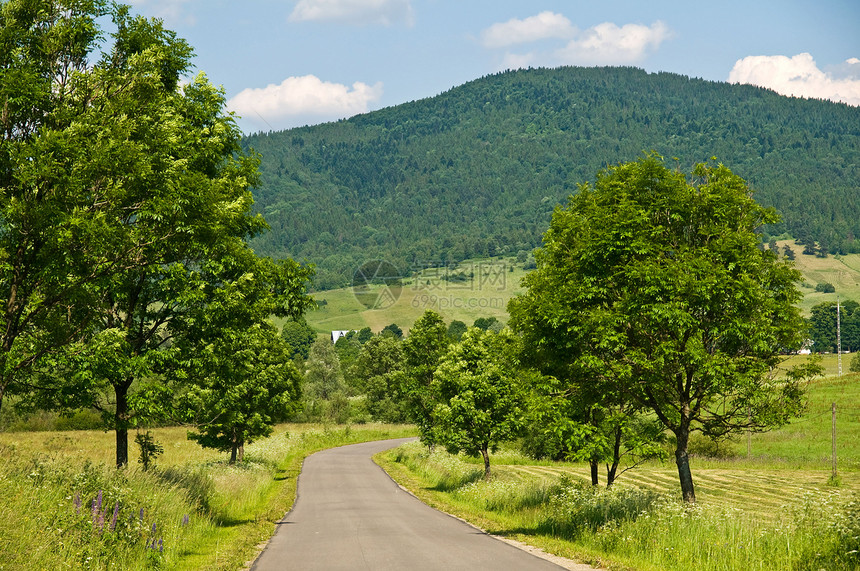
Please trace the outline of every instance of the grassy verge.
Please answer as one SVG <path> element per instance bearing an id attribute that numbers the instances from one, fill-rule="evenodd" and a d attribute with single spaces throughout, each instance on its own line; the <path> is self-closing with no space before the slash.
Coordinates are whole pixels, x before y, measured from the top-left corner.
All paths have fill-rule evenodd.
<path id="1" fill-rule="evenodd" d="M 303 425 L 280 426 L 272 437 L 246 447 L 246 462 L 231 467 L 223 454 L 203 450 L 185 439 L 185 430 L 169 428 L 152 431 L 165 450 L 156 468 L 145 472 L 134 466 L 118 471 L 110 466 L 113 434 L 85 432 L 0 433 L 0 530 L 0 569 L 223 569 L 240 569 L 255 557 L 260 545 L 274 533 L 274 523 L 287 512 L 295 499 L 296 479 L 305 456 L 322 449 L 358 442 L 413 435 L 413 427 L 374 424 L 351 427 L 330 427 Z"/>
<path id="2" fill-rule="evenodd" d="M 691 462 L 699 503 L 694 509 L 681 504 L 677 472 L 672 462 L 647 464 L 625 473 L 611 491 L 591 488 L 589 468 L 583 464 L 529 460 L 510 447 L 492 456 L 493 479 L 483 482 L 481 460 L 429 451 L 416 442 L 378 455 L 376 460 L 392 477 L 428 504 L 462 518 L 494 534 L 510 537 L 553 553 L 607 569 L 668 570 L 743 570 L 860 569 L 860 408 L 860 375 L 826 378 L 810 386 L 808 412 L 796 422 L 769 433 L 741 437 L 711 450 L 713 456 L 696 455 Z M 831 482 L 832 417 L 830 406 L 837 403 L 837 454 L 839 461 L 839 479 Z"/>
<path id="3" fill-rule="evenodd" d="M 571 464 L 529 466 L 518 457 L 516 463 L 506 464 L 505 456 L 495 458 L 494 477 L 488 482 L 481 480 L 482 468 L 470 459 L 437 451 L 430 453 L 419 444 L 409 444 L 377 456 L 377 461 L 399 482 L 428 504 L 464 519 L 496 535 L 504 536 L 537 546 L 549 552 L 608 569 L 673 570 L 748 570 L 845 569 L 860 568 L 860 557 L 850 551 L 860 548 L 860 510 L 851 488 L 804 487 L 791 482 L 798 474 L 784 473 L 775 481 L 769 471 L 710 469 L 708 477 L 699 477 L 702 499 L 694 509 L 683 505 L 675 492 L 666 491 L 673 477 L 669 467 L 649 467 L 640 475 L 651 481 L 646 486 L 634 481 L 616 485 L 612 490 L 594 489 L 586 481 L 588 467 Z M 759 501 L 760 496 L 770 494 L 778 498 Z"/>

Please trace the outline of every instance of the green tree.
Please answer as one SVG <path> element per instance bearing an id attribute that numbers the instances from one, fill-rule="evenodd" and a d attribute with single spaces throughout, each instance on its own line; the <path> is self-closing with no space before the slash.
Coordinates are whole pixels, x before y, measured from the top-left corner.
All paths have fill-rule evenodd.
<path id="1" fill-rule="evenodd" d="M 348 403 L 346 395 L 347 388 L 345 384 L 341 364 L 338 357 L 338 353 L 330 340 L 323 338 L 318 338 L 311 347 L 304 377 L 303 392 L 303 406 L 305 417 L 310 420 L 326 420 L 338 422 L 345 421 L 348 417 Z"/>
<path id="2" fill-rule="evenodd" d="M 180 233 L 191 215 L 175 189 L 184 189 L 183 173 L 199 178 L 202 192 L 209 177 L 189 161 L 200 148 L 193 139 L 204 134 L 192 127 L 188 115 L 200 110 L 203 117 L 210 117 L 204 102 L 177 89 L 179 76 L 186 71 L 191 48 L 154 24 L 129 18 L 125 7 L 109 8 L 104 1 L 10 0 L 0 4 L 0 106 L 3 137 L 0 141 L 0 206 L 3 230 L 0 236 L 0 291 L 3 297 L 0 333 L 0 404 L 9 390 L 24 392 L 34 387 L 27 380 L 31 367 L 66 344 L 81 338 L 93 324 L 104 289 L 118 272 L 162 262 L 159 242 Z M 111 15 L 118 29 L 105 42 L 98 19 Z M 95 63 L 89 61 L 101 51 L 101 59 Z"/>
<path id="3" fill-rule="evenodd" d="M 390 335 L 399 340 L 403 338 L 403 331 L 397 324 L 393 323 L 384 327 L 380 334 L 381 335 Z"/>
<path id="4" fill-rule="evenodd" d="M 265 323 L 257 323 L 246 329 L 222 328 L 218 337 L 204 348 L 205 352 L 196 359 L 205 362 L 193 388 L 185 397 L 186 406 L 195 412 L 193 418 L 198 427 L 187 436 L 202 446 L 230 452 L 230 463 L 243 462 L 244 445 L 271 434 L 275 423 L 284 421 L 296 408 L 299 398 L 301 376 L 290 358 L 289 347 L 273 326 Z"/>
<path id="5" fill-rule="evenodd" d="M 362 345 L 366 343 L 373 338 L 373 334 L 370 327 L 365 327 L 358 331 L 356 337 Z"/>
<path id="6" fill-rule="evenodd" d="M 849 369 L 852 372 L 856 373 L 860 373 L 860 353 L 855 353 L 852 357 L 850 362 Z"/>
<path id="7" fill-rule="evenodd" d="M 474 320 L 473 326 L 481 329 L 485 331 L 489 330 L 492 326 L 498 323 L 498 319 L 495 317 L 481 317 Z"/>
<path id="8" fill-rule="evenodd" d="M 284 323 L 281 334 L 283 339 L 290 345 L 292 358 L 308 359 L 310 348 L 317 337 L 315 330 L 307 324 L 306 320 L 300 319 L 298 320 L 290 320 Z"/>
<path id="9" fill-rule="evenodd" d="M 444 356 L 434 376 L 433 384 L 441 402 L 434 408 L 433 419 L 437 426 L 438 441 L 453 453 L 461 451 L 474 455 L 480 454 L 484 462 L 484 476 L 487 480 L 491 475 L 489 453 L 501 443 L 515 438 L 521 429 L 524 402 L 517 377 L 516 338 L 506 333 L 495 334 L 471 327 L 459 343 L 452 346 Z"/>
<path id="10" fill-rule="evenodd" d="M 172 324 L 173 342 L 167 362 L 170 371 L 183 376 L 179 406 L 183 415 L 193 421 L 198 430 L 188 435 L 203 446 L 231 451 L 231 462 L 241 461 L 245 444 L 270 434 L 275 423 L 284 420 L 296 410 L 300 395 L 301 376 L 292 361 L 289 346 L 269 320 L 271 316 L 298 319 L 312 302 L 305 289 L 312 272 L 292 261 L 259 258 L 249 249 L 244 247 L 232 255 L 204 264 L 194 291 L 197 297 L 182 317 Z"/>
<path id="11" fill-rule="evenodd" d="M 41 120 L 4 142 L 3 159 L 11 174 L 3 184 L 8 199 L 28 188 L 44 187 L 46 197 L 20 212 L 13 211 L 21 201 L 9 200 L 6 219 L 27 229 L 35 247 L 24 246 L 14 231 L 4 237 L 19 241 L 15 251 L 40 251 L 37 257 L 23 256 L 9 268 L 24 281 L 7 281 L 17 316 L 7 315 L 10 349 L 2 352 L 8 374 L 0 386 L 8 386 L 17 373 L 73 338 L 90 347 L 76 353 L 94 358 L 93 367 L 77 359 L 80 374 L 20 387 L 48 406 L 92 406 L 102 411 L 108 426 L 116 431 L 116 465 L 128 463 L 128 429 L 150 404 L 134 397 L 133 390 L 145 377 L 152 380 L 159 350 L 172 342 L 171 323 L 198 301 L 189 287 L 200 264 L 241 247 L 242 239 L 265 228 L 262 218 L 250 215 L 250 186 L 256 182 L 257 159 L 239 151 L 241 133 L 223 109 L 224 97 L 202 74 L 180 87 L 180 80 L 190 68 L 191 48 L 158 22 L 132 16 L 124 5 L 107 10 L 102 2 L 35 1 L 41 9 L 31 11 L 18 1 L 3 4 L 3 41 L 28 44 L 31 55 L 8 65 L 2 80 L 26 77 L 33 92 L 48 88 Z M 95 18 L 109 13 L 116 28 L 108 43 L 101 43 Z M 13 348 L 23 332 L 30 338 L 26 355 Z M 101 61 L 87 67 L 86 57 L 103 49 Z M 45 269 L 56 275 L 53 281 L 38 277 Z M 28 174 L 20 160 L 39 168 Z M 56 383 L 71 380 L 78 384 L 61 388 Z M 57 52 L 37 52 L 50 44 Z M 27 284 L 30 279 L 37 280 L 38 289 Z M 143 406 L 133 411 L 132 400 Z"/>
<path id="12" fill-rule="evenodd" d="M 459 341 L 464 333 L 469 327 L 462 321 L 458 320 L 453 320 L 448 327 L 447 331 L 448 337 L 453 341 Z"/>
<path id="13" fill-rule="evenodd" d="M 675 456 L 684 500 L 696 501 L 687 449 L 691 432 L 698 430 L 715 439 L 743 430 L 763 430 L 783 424 L 802 410 L 802 377 L 814 373 L 814 365 L 792 370 L 785 381 L 776 382 L 772 375 L 784 350 L 801 346 L 804 325 L 797 308 L 799 273 L 769 250 L 759 250 L 758 227 L 779 220 L 775 213 L 756 204 L 746 183 L 722 165 L 696 164 L 688 180 L 682 172 L 667 168 L 658 156 L 648 155 L 637 161 L 601 170 L 594 185 L 584 184 L 565 208 L 557 208 L 538 255 L 538 270 L 525 277 L 526 296 L 550 295 L 546 303 L 535 303 L 537 331 L 542 343 L 575 346 L 585 367 L 627 399 L 648 410 L 676 437 Z"/>
<path id="14" fill-rule="evenodd" d="M 408 336 L 403 342 L 404 367 L 405 371 L 402 389 L 411 420 L 418 425 L 423 443 L 432 446 L 436 441 L 432 414 L 437 401 L 433 380 L 435 372 L 449 345 L 449 339 L 443 319 L 439 314 L 428 309 L 413 325 Z"/>
<path id="15" fill-rule="evenodd" d="M 356 391 L 365 394 L 368 401 L 368 408 L 374 420 L 389 422 L 403 422 L 405 418 L 402 401 L 402 382 L 404 362 L 401 342 L 391 336 L 373 336 L 363 347 L 349 370 L 350 381 Z"/>

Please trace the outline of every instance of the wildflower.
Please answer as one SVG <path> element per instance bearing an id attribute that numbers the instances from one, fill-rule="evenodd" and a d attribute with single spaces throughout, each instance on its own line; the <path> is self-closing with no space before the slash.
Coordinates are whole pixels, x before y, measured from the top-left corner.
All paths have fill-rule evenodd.
<path id="1" fill-rule="evenodd" d="M 156 524 L 157 523 L 153 522 L 152 527 L 152 534 L 154 535 L 156 532 Z"/>
<path id="2" fill-rule="evenodd" d="M 181 525 L 183 526 L 183 527 L 188 525 L 189 523 L 189 515 L 187 514 L 185 514 L 182 519 Z"/>
<path id="3" fill-rule="evenodd" d="M 115 505 L 110 526 L 110 531 L 115 531 L 119 512 L 119 505 L 117 501 Z"/>
<path id="4" fill-rule="evenodd" d="M 80 514 L 80 509 L 82 504 L 80 496 L 80 492 L 76 492 L 74 498 L 73 502 L 74 500 L 75 510 L 76 514 Z"/>
<path id="5" fill-rule="evenodd" d="M 158 543 L 159 548 L 159 552 L 163 552 L 163 539 L 161 538 L 159 538 Z"/>
<path id="6" fill-rule="evenodd" d="M 141 508 L 139 514 L 139 518 L 141 522 L 143 521 L 144 517 L 144 508 Z"/>

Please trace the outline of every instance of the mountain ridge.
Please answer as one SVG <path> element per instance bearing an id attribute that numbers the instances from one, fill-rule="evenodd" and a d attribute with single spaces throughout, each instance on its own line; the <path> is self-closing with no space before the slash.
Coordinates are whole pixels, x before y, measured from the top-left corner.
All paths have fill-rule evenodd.
<path id="1" fill-rule="evenodd" d="M 565 68 L 508 71 L 486 76 L 434 96 L 326 124 L 247 136 L 242 144 L 261 153 L 261 184 L 255 193 L 256 205 L 273 229 L 251 243 L 260 254 L 299 259 L 318 265 L 317 289 L 346 286 L 362 263 L 371 259 L 387 259 L 406 275 L 429 265 L 534 249 L 548 225 L 552 209 L 607 165 L 634 160 L 644 152 L 655 151 L 683 169 L 715 157 L 749 182 L 758 201 L 783 213 L 782 223 L 765 229 L 765 237 L 790 234 L 804 242 L 817 241 L 823 250 L 845 253 L 860 251 L 860 111 L 859 107 L 825 101 L 784 97 L 759 87 L 714 82 L 668 73 L 649 73 L 636 68 Z"/>

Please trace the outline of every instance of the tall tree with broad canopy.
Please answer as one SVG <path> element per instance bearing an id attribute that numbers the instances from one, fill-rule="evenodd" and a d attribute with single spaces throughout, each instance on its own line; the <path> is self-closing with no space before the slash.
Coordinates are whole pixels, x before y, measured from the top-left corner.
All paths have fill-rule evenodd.
<path id="1" fill-rule="evenodd" d="M 258 257 L 244 245 L 231 255 L 204 263 L 194 290 L 199 298 L 173 324 L 174 344 L 169 351 L 176 365 L 171 368 L 186 381 L 178 386 L 184 390 L 179 402 L 180 413 L 197 427 L 188 437 L 204 446 L 230 451 L 230 462 L 242 461 L 245 444 L 271 434 L 274 424 L 285 419 L 298 408 L 301 375 L 291 359 L 290 346 L 269 321 L 271 316 L 298 319 L 313 302 L 305 292 L 306 283 L 312 275 L 312 269 L 302 267 L 292 260 L 278 261 Z"/>
<path id="2" fill-rule="evenodd" d="M 484 462 L 484 478 L 489 479 L 491 474 L 489 452 L 503 442 L 511 440 L 519 434 L 524 404 L 516 356 L 518 339 L 507 330 L 497 334 L 472 327 L 464 334 L 460 342 L 450 347 L 442 359 L 433 379 L 434 390 L 441 402 L 433 409 L 434 434 L 451 454 L 462 451 L 473 455 L 481 454 Z"/>
<path id="3" fill-rule="evenodd" d="M 3 337 L 0 341 L 0 402 L 8 390 L 32 394 L 55 405 L 97 406 L 116 432 L 116 462 L 119 467 L 128 463 L 128 431 L 133 413 L 129 405 L 133 383 L 151 372 L 147 355 L 171 342 L 170 322 L 188 308 L 188 290 L 194 268 L 236 246 L 232 243 L 265 229 L 263 218 L 251 215 L 251 187 L 257 179 L 258 158 L 240 153 L 241 134 L 230 116 L 223 113 L 224 95 L 201 74 L 181 87 L 180 81 L 190 68 L 191 47 L 157 21 L 131 16 L 128 7 L 94 0 L 11 0 L 0 7 L 3 75 L 0 84 L 5 135 L 0 160 L 4 230 L 0 247 L 5 252 L 0 285 L 5 295 Z M 35 384 L 29 370 L 42 358 L 74 340 L 89 346 L 73 356 L 91 356 L 97 366 L 85 366 L 84 384 L 62 391 L 40 374 Z M 107 42 L 96 21 L 109 15 L 115 28 Z M 103 402 L 96 374 L 112 388 L 111 402 Z M 93 65 L 87 59 L 101 54 Z"/>
<path id="4" fill-rule="evenodd" d="M 814 364 L 791 369 L 783 378 L 774 378 L 783 352 L 802 345 L 804 324 L 796 304 L 800 297 L 796 284 L 800 276 L 790 263 L 759 247 L 758 228 L 778 220 L 776 213 L 757 204 L 747 183 L 721 164 L 697 164 L 689 175 L 666 167 L 661 158 L 653 154 L 600 171 L 594 185 L 584 183 L 566 206 L 557 208 L 537 256 L 538 269 L 524 278 L 525 294 L 513 307 L 528 308 L 532 315 L 519 321 L 538 346 L 554 352 L 570 350 L 570 360 L 598 384 L 653 414 L 676 437 L 675 456 L 684 501 L 696 502 L 687 449 L 691 431 L 697 430 L 718 439 L 742 430 L 761 431 L 784 424 L 802 410 L 803 380 L 817 371 Z"/>

